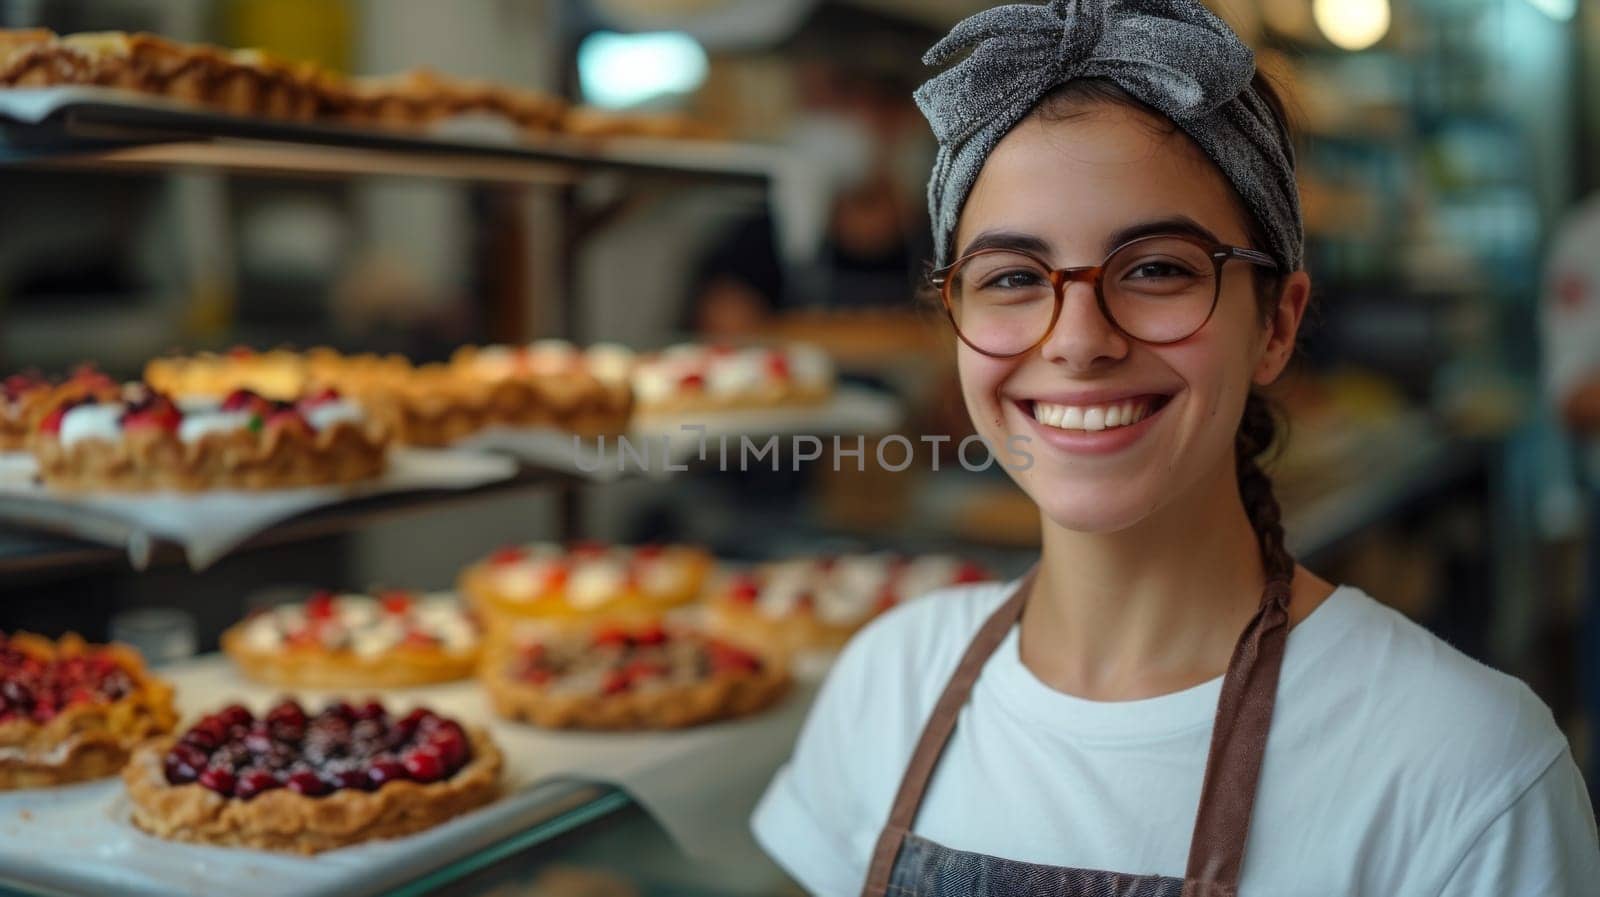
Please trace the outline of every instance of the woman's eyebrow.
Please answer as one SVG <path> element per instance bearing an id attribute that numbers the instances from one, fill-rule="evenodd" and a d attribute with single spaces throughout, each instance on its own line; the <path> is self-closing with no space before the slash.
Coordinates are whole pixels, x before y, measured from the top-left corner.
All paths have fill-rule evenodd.
<path id="1" fill-rule="evenodd" d="M 980 233 L 963 248 L 958 257 L 967 255 L 979 250 L 998 249 L 1021 251 L 1049 259 L 1050 247 L 1047 242 L 1034 235 L 1013 231 L 993 230 Z"/>
<path id="2" fill-rule="evenodd" d="M 1108 255 L 1117 248 L 1131 241 L 1142 237 L 1165 234 L 1185 234 L 1213 243 L 1221 242 L 1213 232 L 1188 216 L 1179 215 L 1135 223 L 1120 229 L 1107 237 L 1102 251 Z M 1025 252 L 1046 259 L 1051 258 L 1051 245 L 1036 235 L 1018 231 L 992 230 L 980 233 L 958 253 L 958 258 L 980 250 L 999 249 Z"/>
<path id="3" fill-rule="evenodd" d="M 1211 243 L 1220 242 L 1214 233 L 1188 216 L 1179 215 L 1134 224 L 1123 228 L 1110 235 L 1107 239 L 1104 248 L 1106 255 L 1130 241 L 1146 236 L 1170 234 L 1183 234 L 1199 238 Z"/>

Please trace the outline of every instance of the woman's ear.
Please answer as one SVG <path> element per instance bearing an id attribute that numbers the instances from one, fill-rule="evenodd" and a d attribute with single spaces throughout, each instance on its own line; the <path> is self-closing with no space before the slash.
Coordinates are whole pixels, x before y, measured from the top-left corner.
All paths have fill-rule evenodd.
<path id="1" fill-rule="evenodd" d="M 1268 319 L 1267 340 L 1252 377 L 1253 383 L 1259 386 L 1269 385 L 1279 377 L 1292 357 L 1301 323 L 1309 301 L 1311 283 L 1309 275 L 1303 271 L 1297 271 L 1288 276 L 1284 281 L 1272 316 Z"/>

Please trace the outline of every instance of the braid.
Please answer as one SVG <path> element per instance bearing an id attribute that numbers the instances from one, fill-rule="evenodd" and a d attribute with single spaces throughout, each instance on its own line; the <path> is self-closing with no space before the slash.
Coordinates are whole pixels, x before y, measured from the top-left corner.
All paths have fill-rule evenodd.
<path id="1" fill-rule="evenodd" d="M 1272 406 L 1265 397 L 1252 390 L 1249 395 L 1235 440 L 1236 466 L 1242 501 L 1258 538 L 1268 579 L 1291 580 L 1296 563 L 1285 547 L 1280 508 L 1274 493 L 1271 480 L 1259 463 L 1261 456 L 1271 449 L 1276 437 L 1278 424 Z"/>

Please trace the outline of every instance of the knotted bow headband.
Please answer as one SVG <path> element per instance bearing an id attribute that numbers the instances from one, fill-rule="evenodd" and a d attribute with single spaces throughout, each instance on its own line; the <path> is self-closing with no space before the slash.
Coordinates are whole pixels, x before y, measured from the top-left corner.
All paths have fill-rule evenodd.
<path id="1" fill-rule="evenodd" d="M 930 214 L 939 267 L 954 260 L 953 240 L 960 211 L 986 159 L 1003 137 L 1052 89 L 1073 79 L 1103 77 L 1167 117 L 1191 137 L 1224 173 L 1268 236 L 1267 250 L 1287 273 L 1301 268 L 1304 237 L 1290 136 L 1261 95 L 1251 87 L 1255 57 L 1226 24 L 1194 0 L 1053 0 L 1046 4 L 1011 4 L 990 9 L 965 19 L 924 55 L 925 65 L 945 65 L 968 50 L 967 57 L 921 86 L 914 94 L 940 145 L 929 185 Z"/>

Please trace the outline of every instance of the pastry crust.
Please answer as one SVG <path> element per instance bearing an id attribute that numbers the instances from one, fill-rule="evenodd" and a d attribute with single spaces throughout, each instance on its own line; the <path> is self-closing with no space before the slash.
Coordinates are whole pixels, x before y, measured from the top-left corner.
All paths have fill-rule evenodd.
<path id="1" fill-rule="evenodd" d="M 127 761 L 131 750 L 145 739 L 170 732 L 177 723 L 172 688 L 148 673 L 139 654 L 122 645 L 91 646 L 75 634 L 67 634 L 58 643 L 29 633 L 19 633 L 9 638 L 9 645 L 45 663 L 97 655 L 109 657 L 132 680 L 132 691 L 111 703 L 89 702 L 70 704 L 43 724 L 23 717 L 0 721 L 0 789 L 47 787 L 114 775 Z"/>
<path id="2" fill-rule="evenodd" d="M 222 489 L 258 490 L 352 483 L 377 478 L 385 469 L 387 439 L 381 428 L 369 421 L 362 423 L 340 422 L 318 432 L 286 427 L 267 427 L 261 434 L 247 429 L 209 434 L 188 444 L 166 430 L 125 431 L 120 441 L 89 439 L 67 446 L 51 433 L 39 432 L 32 443 L 41 478 L 50 487 L 73 492 L 174 490 L 188 492 Z"/>
<path id="3" fill-rule="evenodd" d="M 221 795 L 195 783 L 173 786 L 165 780 L 161 759 L 178 739 L 166 737 L 145 743 L 135 753 L 121 774 L 132 806 L 132 824 L 150 834 L 177 841 L 311 854 L 381 838 L 398 837 L 426 830 L 496 799 L 504 757 L 483 729 L 464 726 L 472 747 L 472 758 L 450 778 L 426 784 L 409 781 L 391 781 L 375 791 L 341 790 L 315 798 L 279 788 L 245 800 Z"/>
<path id="4" fill-rule="evenodd" d="M 711 669 L 686 681 L 677 675 L 615 693 L 563 687 L 559 678 L 548 684 L 536 684 L 514 674 L 522 648 L 511 641 L 498 641 L 486 653 L 480 677 L 494 711 L 504 718 L 550 728 L 605 730 L 675 729 L 754 714 L 771 706 L 786 694 L 791 681 L 785 660 L 765 651 L 752 654 L 760 660 L 757 669 Z M 673 638 L 696 640 L 704 651 L 705 638 L 682 630 Z M 555 638 L 588 638 L 570 633 Z"/>

